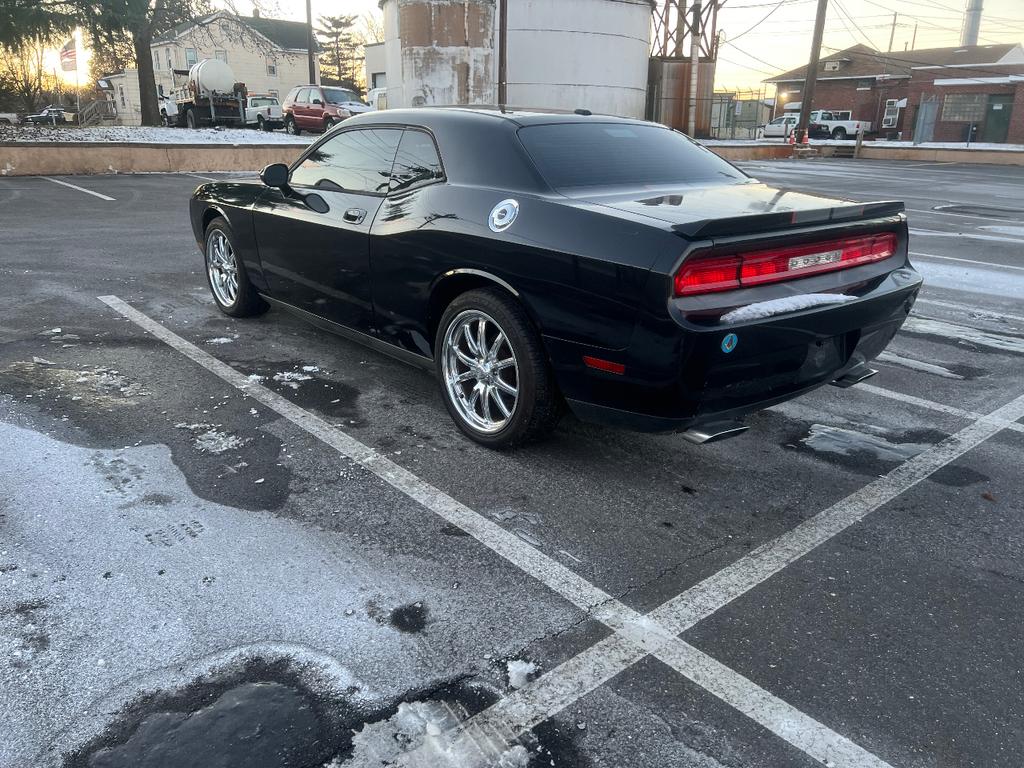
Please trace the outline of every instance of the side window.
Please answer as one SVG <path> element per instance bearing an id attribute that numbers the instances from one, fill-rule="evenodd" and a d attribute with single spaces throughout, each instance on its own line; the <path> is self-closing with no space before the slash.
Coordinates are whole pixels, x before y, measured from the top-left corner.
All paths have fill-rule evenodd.
<path id="1" fill-rule="evenodd" d="M 783 117 L 779 117 L 773 120 L 772 120 L 770 124 L 773 125 L 780 125 L 784 123 L 787 119 L 788 118 Z"/>
<path id="2" fill-rule="evenodd" d="M 311 97 L 312 89 L 308 88 L 303 88 L 300 92 L 296 99 L 297 102 L 301 104 L 307 104 L 311 102 Z"/>
<path id="3" fill-rule="evenodd" d="M 400 141 L 393 168 L 390 188 L 392 192 L 406 191 L 418 188 L 444 178 L 442 166 L 432 137 L 423 131 L 413 130 L 405 130 Z"/>
<path id="4" fill-rule="evenodd" d="M 329 190 L 376 194 L 385 194 L 388 190 L 396 151 L 403 132 L 397 129 L 365 129 L 345 131 L 325 141 L 309 154 L 301 164 L 292 172 L 291 181 L 295 186 L 320 187 Z"/>

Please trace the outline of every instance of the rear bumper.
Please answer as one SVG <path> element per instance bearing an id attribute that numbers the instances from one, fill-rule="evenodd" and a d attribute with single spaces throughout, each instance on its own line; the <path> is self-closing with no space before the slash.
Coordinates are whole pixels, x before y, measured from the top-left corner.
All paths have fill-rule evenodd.
<path id="1" fill-rule="evenodd" d="M 703 326 L 680 322 L 677 318 L 647 319 L 639 324 L 627 350 L 595 350 L 555 339 L 545 338 L 562 391 L 572 411 L 583 420 L 643 431 L 670 431 L 738 417 L 800 395 L 843 376 L 849 370 L 878 356 L 898 331 L 910 311 L 922 281 L 913 269 L 908 266 L 891 272 L 867 293 L 845 304 L 829 305 L 740 324 Z M 581 363 L 583 354 L 624 362 L 626 373 L 621 375 L 590 369 Z M 732 333 L 737 340 L 729 353 L 722 347 L 726 337 Z"/>

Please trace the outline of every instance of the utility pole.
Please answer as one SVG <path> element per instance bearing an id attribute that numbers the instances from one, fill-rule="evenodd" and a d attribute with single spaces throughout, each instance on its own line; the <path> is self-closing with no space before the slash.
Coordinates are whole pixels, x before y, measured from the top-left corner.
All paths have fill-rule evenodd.
<path id="1" fill-rule="evenodd" d="M 827 0 L 818 0 L 811 52 L 801 102 L 800 116 L 795 132 L 795 139 L 796 143 L 802 143 L 807 135 L 809 120 L 816 83 L 818 66 L 823 35 L 823 30 L 827 13 Z"/>
<path id="2" fill-rule="evenodd" d="M 897 12 L 894 12 L 888 48 L 888 52 L 891 52 L 894 38 L 895 31 L 897 23 Z"/>
<path id="3" fill-rule="evenodd" d="M 498 66 L 498 105 L 503 108 L 507 105 L 507 80 L 508 76 L 507 65 L 508 5 L 508 0 L 499 0 L 500 5 L 499 12 L 499 43 Z"/>
<path id="4" fill-rule="evenodd" d="M 306 0 L 307 30 L 307 47 L 309 79 L 309 84 L 317 84 L 316 76 L 315 55 L 315 42 L 312 17 L 311 0 Z"/>
<path id="5" fill-rule="evenodd" d="M 688 135 L 694 138 L 696 131 L 696 123 L 698 99 L 697 95 L 699 60 L 701 37 L 701 18 L 702 4 L 701 0 L 693 0 L 691 30 L 691 47 L 690 86 L 688 118 Z"/>
<path id="6" fill-rule="evenodd" d="M 914 51 L 916 44 L 916 37 L 918 25 L 916 21 L 915 23 L 912 38 L 910 45 L 910 49 Z"/>

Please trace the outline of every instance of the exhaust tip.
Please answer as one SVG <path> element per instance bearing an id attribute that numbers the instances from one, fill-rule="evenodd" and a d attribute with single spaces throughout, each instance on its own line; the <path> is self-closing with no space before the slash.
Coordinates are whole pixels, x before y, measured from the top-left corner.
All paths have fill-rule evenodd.
<path id="1" fill-rule="evenodd" d="M 724 422 L 715 422 L 692 427 L 682 433 L 684 439 L 693 444 L 700 445 L 711 443 L 737 436 L 745 432 L 750 428 L 746 425 L 735 421 L 726 421 Z"/>
<path id="2" fill-rule="evenodd" d="M 845 374 L 841 377 L 831 382 L 831 385 L 842 388 L 849 388 L 877 374 L 879 370 L 870 368 L 866 365 L 862 363 L 852 368 Z"/>

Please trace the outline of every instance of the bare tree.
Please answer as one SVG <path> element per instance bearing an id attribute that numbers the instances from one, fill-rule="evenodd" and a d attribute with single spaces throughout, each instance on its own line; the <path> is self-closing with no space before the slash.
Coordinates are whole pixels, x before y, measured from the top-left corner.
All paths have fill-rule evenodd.
<path id="1" fill-rule="evenodd" d="M 39 102 L 39 98 L 46 90 L 54 85 L 55 76 L 47 73 L 44 67 L 44 53 L 47 47 L 46 41 L 41 38 L 27 39 L 14 46 L 3 47 L 0 59 L 0 76 L 17 95 L 25 112 L 34 112 Z"/>

